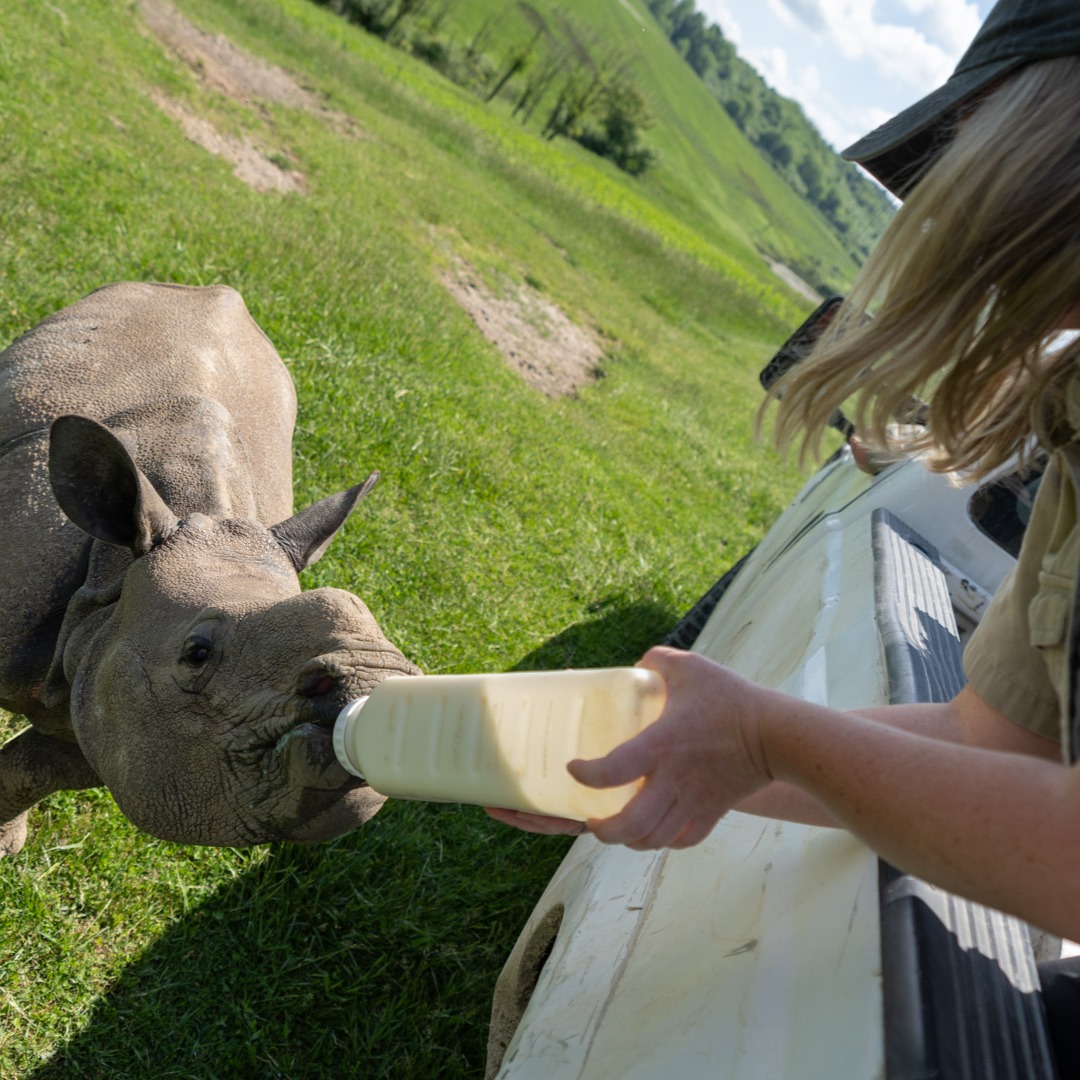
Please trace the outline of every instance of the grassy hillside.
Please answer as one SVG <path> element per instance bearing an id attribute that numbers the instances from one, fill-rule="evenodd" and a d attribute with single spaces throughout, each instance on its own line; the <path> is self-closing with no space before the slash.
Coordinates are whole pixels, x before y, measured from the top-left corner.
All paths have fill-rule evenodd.
<path id="1" fill-rule="evenodd" d="M 614 55 L 627 62 L 627 77 L 642 93 L 653 121 L 643 140 L 657 161 L 635 185 L 637 192 L 691 226 L 710 242 L 752 263 L 755 251 L 791 266 L 815 286 L 825 282 L 833 291 L 842 291 L 856 271 L 850 248 L 840 241 L 835 228 L 750 142 L 725 109 L 715 86 L 700 79 L 670 42 L 643 0 L 599 0 L 571 7 L 554 0 L 507 4 L 499 0 L 455 0 L 445 5 L 421 4 L 422 13 L 401 24 L 398 36 L 403 44 L 430 38 L 432 32 L 425 29 L 425 15 L 433 6 L 439 15 L 437 38 L 457 58 L 479 44 L 485 65 L 473 81 L 477 94 L 483 98 L 500 79 L 513 55 L 528 51 L 527 66 L 504 86 L 496 103 L 508 117 L 533 71 L 569 40 L 581 44 L 599 64 Z M 527 126 L 538 133 L 556 98 L 561 78 L 556 80 Z M 359 6 L 378 7 L 374 2 L 350 0 Z M 332 6 L 349 0 L 327 0 Z"/>
<path id="2" fill-rule="evenodd" d="M 300 401 L 294 465 L 298 507 L 381 468 L 382 482 L 304 583 L 350 588 L 365 598 L 389 636 L 428 672 L 632 663 L 760 535 L 801 478 L 752 436 L 757 368 L 810 305 L 782 287 L 754 252 L 748 206 L 766 223 L 765 181 L 754 199 L 712 184 L 713 219 L 685 194 L 706 181 L 676 185 L 676 158 L 645 188 L 572 145 L 545 142 L 409 57 L 370 38 L 307 0 L 181 0 L 179 23 L 159 3 L 62 0 L 7 7 L 0 46 L 0 340 L 5 344 L 50 312 L 108 281 L 131 278 L 236 286 L 294 374 Z M 392 803 L 359 832 L 311 849 L 276 845 L 238 851 L 178 847 L 136 832 L 103 791 L 53 795 L 34 813 L 24 853 L 0 863 L 0 1076 L 7 1078 L 204 1077 L 476 1077 L 482 1070 L 490 994 L 503 958 L 566 845 L 501 829 L 474 808 Z M 525 316 L 558 310 L 602 345 L 597 375 L 571 396 L 547 397 L 525 382 L 455 301 L 445 282 L 468 278 L 483 296 L 517 305 Z M 211 57 L 284 69 L 300 92 L 278 96 Z M 161 44 L 161 21 L 188 29 L 186 50 Z M 680 111 L 687 145 L 692 115 L 721 115 L 702 97 Z M 614 29 L 620 6 L 595 4 Z M 551 322 L 535 317 L 536 337 L 547 341 Z"/>

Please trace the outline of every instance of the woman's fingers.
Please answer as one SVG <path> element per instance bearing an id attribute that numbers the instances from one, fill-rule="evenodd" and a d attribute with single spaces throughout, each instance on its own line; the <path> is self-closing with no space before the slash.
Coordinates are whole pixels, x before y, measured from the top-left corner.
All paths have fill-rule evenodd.
<path id="1" fill-rule="evenodd" d="M 712 831 L 719 819 L 714 819 L 698 817 L 690 820 L 670 844 L 673 849 L 681 849 L 695 846 L 705 840 Z"/>
<path id="2" fill-rule="evenodd" d="M 587 823 L 591 832 L 604 843 L 632 846 L 649 836 L 671 811 L 677 801 L 676 795 L 655 784 L 647 784 L 636 794 L 619 813 L 605 819 L 590 819 Z"/>
<path id="3" fill-rule="evenodd" d="M 628 845 L 636 850 L 654 850 L 673 846 L 675 840 L 684 831 L 686 824 L 686 812 L 676 801 L 651 830 L 640 839 Z"/>
<path id="4" fill-rule="evenodd" d="M 638 779 L 652 771 L 654 758 L 646 733 L 642 733 L 617 747 L 604 757 L 590 760 L 575 759 L 568 763 L 567 768 L 575 780 L 589 787 L 602 788 L 624 785 Z"/>

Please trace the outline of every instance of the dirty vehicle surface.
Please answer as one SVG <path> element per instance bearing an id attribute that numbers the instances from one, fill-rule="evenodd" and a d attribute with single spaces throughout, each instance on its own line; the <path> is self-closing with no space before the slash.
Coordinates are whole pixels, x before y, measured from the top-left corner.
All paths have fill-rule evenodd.
<path id="1" fill-rule="evenodd" d="M 319 557 L 376 477 L 292 515 L 291 443 L 297 402 L 289 373 L 236 292 L 229 288 L 125 283 L 103 287 L 41 323 L 0 353 L 0 706 L 32 724 L 0 749 L 0 855 L 17 852 L 25 840 L 27 811 L 50 791 L 105 785 L 134 824 L 160 838 L 202 844 L 243 845 L 278 839 L 309 841 L 337 835 L 371 818 L 383 799 L 338 766 L 331 747 L 331 726 L 340 707 L 391 674 L 417 671 L 384 637 L 362 601 L 341 589 L 301 591 L 297 574 Z"/>
<path id="2" fill-rule="evenodd" d="M 1053 1077 L 1027 926 L 895 871 L 848 833 L 731 813 L 698 848 L 647 853 L 605 847 L 587 835 L 576 841 L 539 901 L 500 977 L 493 1004 L 487 1076 L 501 1080 L 607 1078 L 860 1080 L 938 1078 Z M 909 460 L 870 477 L 857 469 L 846 447 L 811 479 L 760 544 L 714 592 L 685 644 L 771 687 L 841 709 L 950 698 L 964 684 L 960 650 L 1018 551 L 1035 477 L 1002 474 L 975 488 L 958 488 Z"/>

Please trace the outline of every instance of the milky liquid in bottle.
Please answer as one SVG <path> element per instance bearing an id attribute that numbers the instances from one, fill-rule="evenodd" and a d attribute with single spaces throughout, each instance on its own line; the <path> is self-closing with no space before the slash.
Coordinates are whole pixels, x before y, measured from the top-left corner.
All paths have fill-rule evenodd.
<path id="1" fill-rule="evenodd" d="M 380 794 L 401 798 L 495 806 L 580 820 L 617 814 L 640 786 L 640 781 L 610 789 L 593 789 L 577 783 L 565 769 L 571 759 L 601 757 L 658 718 L 665 700 L 665 686 L 659 674 L 646 668 L 616 668 L 387 678 L 369 696 L 347 704 L 337 718 L 333 739 L 336 756 L 346 771 L 362 777 Z"/>

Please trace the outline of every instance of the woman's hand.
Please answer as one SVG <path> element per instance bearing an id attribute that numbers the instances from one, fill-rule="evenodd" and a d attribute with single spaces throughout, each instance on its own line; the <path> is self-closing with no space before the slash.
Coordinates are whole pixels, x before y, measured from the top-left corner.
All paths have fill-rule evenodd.
<path id="1" fill-rule="evenodd" d="M 578 781 L 592 787 L 616 786 L 644 777 L 644 785 L 621 812 L 609 818 L 589 820 L 588 827 L 603 843 L 621 843 L 638 850 L 692 846 L 705 838 L 726 811 L 771 781 L 758 730 L 761 710 L 777 696 L 701 655 L 657 646 L 639 662 L 661 674 L 667 686 L 667 702 L 657 721 L 601 759 L 570 762 L 569 771 Z"/>

